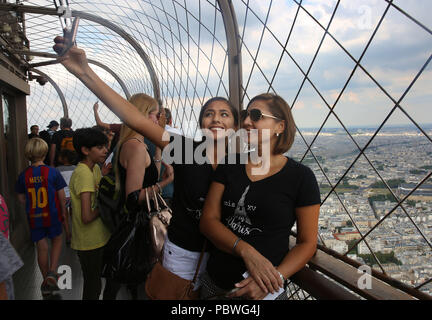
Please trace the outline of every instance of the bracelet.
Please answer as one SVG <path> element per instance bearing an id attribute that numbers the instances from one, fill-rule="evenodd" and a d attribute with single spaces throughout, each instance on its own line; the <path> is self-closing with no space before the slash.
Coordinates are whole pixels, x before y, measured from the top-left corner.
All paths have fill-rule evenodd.
<path id="1" fill-rule="evenodd" d="M 154 162 L 157 162 L 155 163 L 160 162 L 163 161 L 161 159 L 157 159 L 153 158 Z"/>
<path id="2" fill-rule="evenodd" d="M 233 246 L 232 251 L 235 252 L 235 249 L 237 245 L 241 239 L 242 238 L 238 237 Z"/>
<path id="3" fill-rule="evenodd" d="M 281 271 L 280 273 L 277 269 L 277 271 L 283 283 L 284 290 L 285 289 L 286 289 L 287 284 L 286 280 L 287 281 L 281 273 Z"/>

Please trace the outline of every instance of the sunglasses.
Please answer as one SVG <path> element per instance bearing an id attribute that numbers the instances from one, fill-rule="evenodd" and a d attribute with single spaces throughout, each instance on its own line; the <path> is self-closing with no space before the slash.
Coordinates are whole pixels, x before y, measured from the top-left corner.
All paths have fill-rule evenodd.
<path id="1" fill-rule="evenodd" d="M 241 121 L 243 121 L 249 116 L 252 121 L 255 122 L 256 122 L 262 119 L 263 117 L 267 117 L 272 118 L 278 120 L 283 120 L 279 118 L 272 115 L 265 114 L 260 111 L 262 110 L 256 109 L 251 109 L 249 110 L 241 110 L 240 115 Z"/>

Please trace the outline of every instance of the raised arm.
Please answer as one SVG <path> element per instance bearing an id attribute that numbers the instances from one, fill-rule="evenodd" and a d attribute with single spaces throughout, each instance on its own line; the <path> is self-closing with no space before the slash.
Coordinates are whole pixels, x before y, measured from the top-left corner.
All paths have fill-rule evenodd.
<path id="1" fill-rule="evenodd" d="M 240 256 L 243 260 L 251 276 L 261 290 L 265 293 L 277 291 L 283 284 L 276 269 L 269 260 L 264 257 L 254 248 L 246 242 L 241 240 L 238 241 L 239 238 L 221 222 L 221 203 L 222 197 L 225 187 L 223 184 L 214 181 L 211 185 L 204 204 L 203 213 L 200 219 L 200 230 L 217 248 L 230 254 Z M 238 293 L 239 296 L 248 294 L 247 289 L 241 290 Z"/>
<path id="2" fill-rule="evenodd" d="M 131 128 L 140 133 L 162 149 L 169 143 L 169 134 L 162 128 L 141 114 L 136 107 L 122 97 L 101 80 L 88 64 L 85 52 L 81 49 L 74 46 L 62 57 L 59 60 L 67 70 L 73 74 L 91 91 L 113 112 L 125 123 Z M 57 37 L 53 40 L 56 44 L 52 48 L 59 54 L 64 48 L 64 37 Z"/>
<path id="3" fill-rule="evenodd" d="M 106 129 L 110 130 L 110 126 L 109 124 L 102 121 L 99 116 L 98 112 L 98 108 L 99 106 L 97 101 L 93 106 L 94 115 L 95 119 L 97 125 Z"/>

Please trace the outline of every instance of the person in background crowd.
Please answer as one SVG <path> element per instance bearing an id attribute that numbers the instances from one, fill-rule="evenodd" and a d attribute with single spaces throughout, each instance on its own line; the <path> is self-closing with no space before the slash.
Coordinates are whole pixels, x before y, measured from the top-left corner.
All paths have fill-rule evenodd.
<path id="1" fill-rule="evenodd" d="M 181 130 L 180 130 L 175 127 L 173 127 L 173 122 L 172 124 L 173 119 L 172 118 L 172 114 L 169 108 L 164 108 L 165 112 L 166 122 L 165 130 L 171 133 L 182 135 L 183 134 Z"/>
<path id="2" fill-rule="evenodd" d="M 175 134 L 182 135 L 182 131 L 172 126 L 172 116 L 171 112 L 169 108 L 164 108 L 166 121 L 165 130 L 171 133 Z M 174 190 L 174 183 L 171 183 L 167 185 L 162 189 L 162 196 L 170 208 L 172 205 L 172 201 Z M 164 162 L 162 158 L 161 175 L 162 176 L 163 176 L 167 167 L 165 162 Z"/>
<path id="3" fill-rule="evenodd" d="M 113 140 L 111 144 L 111 152 L 114 152 L 117 144 L 119 140 L 121 127 L 123 125 L 120 123 L 114 123 L 110 124 L 103 122 L 100 118 L 98 111 L 99 106 L 98 102 L 96 102 L 93 107 L 95 119 L 97 126 L 103 127 L 107 130 L 109 130 L 115 134 Z M 158 155 L 155 154 L 156 150 L 156 147 L 150 140 L 145 137 L 144 136 L 144 141 L 148 148 L 148 151 L 151 157 L 154 158 Z M 161 157 L 157 157 L 155 158 L 160 158 Z M 159 165 L 158 163 L 158 167 L 159 169 Z"/>
<path id="4" fill-rule="evenodd" d="M 52 138 L 54 134 L 58 129 L 59 127 L 59 123 L 57 122 L 58 121 L 52 120 L 47 127 L 48 129 L 49 130 L 44 130 L 39 133 L 39 137 L 42 139 L 47 143 L 48 147 L 50 147 L 52 142 Z M 47 164 L 49 163 L 49 150 L 44 160 L 44 163 Z"/>
<path id="5" fill-rule="evenodd" d="M 39 138 L 33 138 L 27 141 L 25 148 L 25 157 L 30 160 L 31 165 L 22 172 L 19 176 L 15 188 L 20 202 L 25 204 L 29 224 L 31 232 L 31 240 L 36 243 L 38 264 L 44 280 L 41 286 L 42 295 L 46 296 L 59 289 L 57 285 L 58 276 L 57 271 L 58 263 L 62 247 L 62 222 L 69 233 L 69 228 L 65 203 L 65 194 L 64 189 L 67 185 L 60 173 L 57 169 L 47 166 L 43 163 L 43 159 L 48 151 L 48 147 L 45 141 Z M 52 247 L 50 251 L 47 238 L 51 239 L 52 243 Z"/>
<path id="6" fill-rule="evenodd" d="M 2 232 L 8 240 L 9 234 L 9 215 L 8 208 L 6 204 L 6 202 L 2 195 L 0 193 L 0 232 Z"/>
<path id="7" fill-rule="evenodd" d="M 105 127 L 96 125 L 93 128 L 102 132 L 107 136 L 108 140 L 108 155 L 110 155 L 113 151 L 114 147 L 113 149 L 112 143 L 114 139 L 115 135 L 115 133 L 109 129 L 108 129 Z"/>
<path id="8" fill-rule="evenodd" d="M 113 152 L 119 140 L 121 127 L 123 125 L 120 123 L 116 123 L 110 124 L 103 122 L 100 118 L 98 111 L 99 105 L 97 101 L 93 106 L 94 115 L 96 123 L 97 126 L 105 129 L 114 134 L 112 137 L 111 146 L 109 152 L 109 153 Z"/>
<path id="9" fill-rule="evenodd" d="M 104 163 L 107 153 L 107 146 L 108 140 L 105 134 L 98 130 L 91 128 L 84 128 L 76 130 L 73 141 L 74 147 L 78 155 L 80 161 L 72 174 L 69 185 L 72 205 L 72 231 L 71 248 L 75 250 L 79 258 L 84 280 L 82 300 L 98 300 L 101 292 L 101 278 L 104 248 L 109 239 L 111 234 L 102 221 L 100 217 L 97 205 L 97 192 L 102 175 L 101 170 L 97 163 Z M 106 286 L 110 286 L 109 281 Z"/>
<path id="10" fill-rule="evenodd" d="M 67 149 L 75 152 L 73 145 L 73 138 L 74 132 L 72 129 L 72 119 L 64 117 L 60 119 L 60 130 L 53 135 L 50 147 L 50 156 L 49 154 L 50 165 L 55 167 L 59 165 L 59 160 L 58 158 L 61 150 Z"/>
<path id="11" fill-rule="evenodd" d="M 3 233 L 0 232 L 0 300 L 12 300 L 15 298 L 14 293 L 14 289 L 12 275 L 19 269 L 23 266 L 23 263 L 13 247 Z"/>
<path id="12" fill-rule="evenodd" d="M 39 137 L 39 126 L 37 125 L 32 125 L 30 128 L 30 134 L 28 134 L 28 138 L 30 139 L 34 137 Z"/>
<path id="13" fill-rule="evenodd" d="M 60 152 L 59 159 L 60 164 L 57 168 L 61 174 L 65 181 L 67 185 L 64 189 L 65 191 L 66 200 L 67 218 L 69 220 L 71 216 L 71 202 L 69 186 L 71 176 L 76 167 L 77 166 L 72 163 L 76 163 L 77 155 L 76 151 L 65 149 Z M 70 231 L 66 233 L 66 243 L 70 245 L 71 239 L 71 233 Z"/>
<path id="14" fill-rule="evenodd" d="M 14 300 L 14 289 L 13 285 L 12 276 L 18 269 L 22 267 L 23 263 L 13 247 L 8 241 L 9 229 L 9 215 L 7 206 L 4 198 L 0 194 L 0 300 Z"/>

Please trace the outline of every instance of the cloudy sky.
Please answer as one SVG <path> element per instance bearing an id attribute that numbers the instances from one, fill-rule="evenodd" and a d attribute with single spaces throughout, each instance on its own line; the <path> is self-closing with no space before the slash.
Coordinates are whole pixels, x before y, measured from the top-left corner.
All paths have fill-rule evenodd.
<path id="1" fill-rule="evenodd" d="M 245 89 L 245 103 L 256 94 L 270 90 L 280 94 L 291 105 L 298 128 L 319 127 L 329 115 L 329 108 L 333 107 L 339 119 L 331 114 L 324 127 L 340 127 L 339 120 L 349 127 L 362 126 L 377 127 L 400 99 L 432 54 L 432 23 L 428 15 L 432 9 L 432 2 L 428 0 L 406 0 L 392 1 L 397 7 L 392 7 L 384 0 L 303 0 L 301 10 L 293 0 L 260 1 L 233 0 L 242 42 L 243 85 Z M 122 1 L 98 0 L 89 2 L 70 1 L 72 9 L 95 14 L 117 24 L 134 37 L 151 59 L 158 76 L 165 105 L 173 109 L 177 125 L 181 122 L 186 129 L 193 133 L 200 106 L 204 100 L 217 95 L 228 96 L 228 71 L 225 32 L 221 15 L 215 7 L 215 1 Z M 114 32 L 89 21 L 82 21 L 77 39 L 79 46 L 86 50 L 90 58 L 100 61 L 111 68 L 126 82 L 131 93 L 140 92 L 152 93 L 152 87 L 145 66 L 130 46 Z M 77 125 L 93 125 L 91 106 L 96 98 L 59 67 L 45 67 L 45 71 L 66 91 L 73 118 L 77 116 Z M 431 109 L 432 95 L 430 88 L 432 77 L 431 65 L 429 64 L 400 103 L 403 108 L 417 123 L 432 123 Z M 50 51 L 52 37 L 60 33 L 59 19 L 49 18 L 43 22 L 34 15 L 27 23 L 29 40 L 38 51 Z M 53 110 L 61 110 L 58 100 L 49 88 L 32 85 L 32 95 L 29 100 L 36 122 L 49 122 L 40 110 L 41 106 L 53 106 L 48 117 L 53 115 Z M 407 124 L 412 121 L 398 108 L 387 121 L 388 125 Z M 112 77 L 100 71 L 103 78 L 120 92 L 120 88 Z M 117 120 L 108 110 L 102 107 L 101 114 L 106 121 Z M 37 0 L 25 4 L 52 6 L 52 1 Z M 367 50 L 363 53 L 385 11 L 385 15 Z M 327 34 L 316 56 L 325 28 L 339 43 Z M 351 77 L 352 71 L 361 56 L 360 66 Z M 410 17 L 418 21 L 421 26 L 414 22 Z M 309 80 L 304 81 L 307 72 Z"/>

